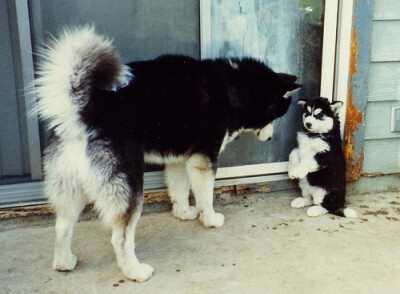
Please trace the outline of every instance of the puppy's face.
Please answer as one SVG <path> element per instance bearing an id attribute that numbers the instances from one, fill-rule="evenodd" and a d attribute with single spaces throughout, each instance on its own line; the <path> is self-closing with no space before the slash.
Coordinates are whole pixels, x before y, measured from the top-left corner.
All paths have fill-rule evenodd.
<path id="1" fill-rule="evenodd" d="M 318 98 L 310 100 L 299 100 L 298 103 L 303 106 L 303 126 L 306 131 L 312 133 L 326 133 L 330 132 L 333 128 L 335 119 L 338 119 L 338 115 L 339 111 L 342 106 L 342 102 L 337 101 L 337 102 L 330 103 L 327 98 Z"/>

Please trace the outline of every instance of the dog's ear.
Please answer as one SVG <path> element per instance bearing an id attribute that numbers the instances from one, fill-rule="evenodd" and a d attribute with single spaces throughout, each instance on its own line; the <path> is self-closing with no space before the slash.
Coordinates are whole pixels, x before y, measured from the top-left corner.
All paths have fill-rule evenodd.
<path id="1" fill-rule="evenodd" d="M 330 105 L 331 109 L 332 110 L 334 114 L 338 114 L 343 105 L 343 102 L 339 101 L 334 101 L 336 102 L 332 102 Z"/>
<path id="2" fill-rule="evenodd" d="M 308 102 L 304 99 L 300 99 L 297 101 L 297 105 L 298 104 L 302 106 L 303 106 Z"/>
<path id="3" fill-rule="evenodd" d="M 302 86 L 295 83 L 292 83 L 290 86 L 288 91 L 283 95 L 284 98 L 288 98 L 300 90 L 301 87 Z M 292 88 L 294 89 L 289 89 L 291 88 Z"/>
<path id="4" fill-rule="evenodd" d="M 295 75 L 292 75 L 284 73 L 278 73 L 278 75 L 282 81 L 284 85 L 284 89 L 287 91 L 283 96 L 284 98 L 288 98 L 290 97 L 299 90 L 300 90 L 301 87 L 302 86 L 294 82 L 298 79 L 297 78 Z"/>
<path id="5" fill-rule="evenodd" d="M 283 81 L 289 83 L 293 83 L 297 80 L 297 76 L 284 73 L 278 73 L 278 75 L 282 80 Z"/>

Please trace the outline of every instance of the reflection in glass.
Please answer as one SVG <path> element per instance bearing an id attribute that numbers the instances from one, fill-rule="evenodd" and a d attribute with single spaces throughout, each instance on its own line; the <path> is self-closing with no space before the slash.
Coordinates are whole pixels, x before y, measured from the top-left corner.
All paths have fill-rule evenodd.
<path id="1" fill-rule="evenodd" d="M 238 1 L 220 0 L 211 2 L 211 57 L 235 57 L 250 56 L 266 62 L 273 70 L 297 75 L 303 87 L 299 94 L 293 97 L 294 102 L 299 97 L 315 96 L 319 95 L 321 72 L 323 21 L 324 1 L 314 0 L 290 0 L 286 1 L 272 0 L 246 0 Z M 299 110 L 297 105 L 293 102 L 287 114 L 276 122 L 272 142 L 260 142 L 251 134 L 243 134 L 240 139 L 230 144 L 220 156 L 219 166 L 233 166 L 262 163 L 287 161 L 289 152 L 295 147 L 295 135 L 300 126 Z"/>

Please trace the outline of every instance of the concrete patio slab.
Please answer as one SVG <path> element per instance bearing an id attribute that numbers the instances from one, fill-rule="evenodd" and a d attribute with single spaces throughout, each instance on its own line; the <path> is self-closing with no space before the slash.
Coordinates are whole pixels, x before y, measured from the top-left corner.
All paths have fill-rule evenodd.
<path id="1" fill-rule="evenodd" d="M 56 272 L 51 269 L 54 240 L 54 217 L 0 223 L 0 293 L 193 293 L 400 293 L 400 192 L 391 192 L 348 196 L 349 204 L 360 214 L 358 219 L 349 219 L 326 215 L 316 218 L 307 217 L 304 209 L 291 209 L 290 201 L 299 195 L 298 191 L 279 192 L 241 196 L 222 195 L 216 202 L 216 210 L 223 213 L 226 218 L 225 226 L 218 229 L 204 229 L 197 221 L 183 222 L 177 220 L 168 212 L 145 213 L 140 221 L 137 233 L 137 254 L 140 260 L 153 266 L 156 274 L 145 283 L 132 282 L 125 278 L 118 269 L 110 241 L 111 233 L 103 227 L 97 218 L 92 217 L 77 224 L 73 245 L 73 250 L 79 259 L 76 269 L 71 272 Z"/>

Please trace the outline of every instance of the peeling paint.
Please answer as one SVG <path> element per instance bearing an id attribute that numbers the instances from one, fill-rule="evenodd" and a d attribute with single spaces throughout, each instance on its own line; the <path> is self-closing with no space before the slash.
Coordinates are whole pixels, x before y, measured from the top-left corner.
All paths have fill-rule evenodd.
<path id="1" fill-rule="evenodd" d="M 353 79 L 357 71 L 358 42 L 357 33 L 356 28 L 353 28 L 352 33 L 351 47 L 350 64 L 350 68 L 349 73 L 350 77 L 349 82 L 349 90 L 347 98 L 346 123 L 345 127 L 344 142 L 344 151 L 346 162 L 346 177 L 348 181 L 353 181 L 358 179 L 361 175 L 361 171 L 363 159 L 363 152 L 356 154 L 355 149 L 355 135 L 358 130 L 359 125 L 363 123 L 363 114 L 355 105 L 353 97 Z"/>
<path id="2" fill-rule="evenodd" d="M 353 12 L 354 17 L 352 27 L 348 87 L 346 117 L 344 140 L 344 150 L 346 162 L 346 175 L 348 181 L 353 181 L 361 178 L 364 157 L 365 121 L 365 114 L 367 110 L 367 104 L 368 88 L 369 78 L 368 80 L 370 61 L 371 37 L 373 20 L 374 0 L 369 0 L 361 1 L 355 0 Z"/>

